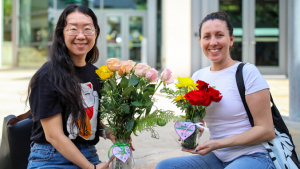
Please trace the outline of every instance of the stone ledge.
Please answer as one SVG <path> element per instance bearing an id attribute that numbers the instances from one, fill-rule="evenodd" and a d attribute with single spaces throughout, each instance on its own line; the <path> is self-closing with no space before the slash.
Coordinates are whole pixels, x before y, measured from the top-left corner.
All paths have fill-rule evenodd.
<path id="1" fill-rule="evenodd" d="M 144 164 L 142 165 L 136 165 L 132 168 L 135 169 L 155 169 L 156 165 L 157 164 Z"/>

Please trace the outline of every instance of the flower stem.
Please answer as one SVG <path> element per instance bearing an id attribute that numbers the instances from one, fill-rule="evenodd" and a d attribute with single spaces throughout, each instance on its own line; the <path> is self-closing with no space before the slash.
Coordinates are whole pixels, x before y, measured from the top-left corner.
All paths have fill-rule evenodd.
<path id="1" fill-rule="evenodd" d="M 160 81 L 160 82 L 156 88 L 153 94 L 150 99 L 151 100 L 154 95 L 159 87 L 162 83 L 162 81 Z"/>

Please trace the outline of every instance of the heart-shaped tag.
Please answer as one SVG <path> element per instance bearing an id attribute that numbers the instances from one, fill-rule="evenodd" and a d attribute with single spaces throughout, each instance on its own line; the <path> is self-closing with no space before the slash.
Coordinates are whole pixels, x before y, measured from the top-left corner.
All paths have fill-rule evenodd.
<path id="1" fill-rule="evenodd" d="M 195 125 L 193 125 L 188 128 L 188 127 L 190 124 L 189 122 L 185 123 L 186 122 L 176 122 L 174 127 L 175 129 L 175 130 L 182 140 L 184 140 L 190 136 L 191 135 L 192 135 L 195 130 L 196 126 L 195 128 Z"/>
<path id="2" fill-rule="evenodd" d="M 117 146 L 115 146 L 112 150 L 112 152 L 115 156 L 117 158 L 123 162 L 124 164 L 130 156 L 131 152 L 130 148 L 128 146 L 124 146 L 124 149 L 121 148 Z"/>

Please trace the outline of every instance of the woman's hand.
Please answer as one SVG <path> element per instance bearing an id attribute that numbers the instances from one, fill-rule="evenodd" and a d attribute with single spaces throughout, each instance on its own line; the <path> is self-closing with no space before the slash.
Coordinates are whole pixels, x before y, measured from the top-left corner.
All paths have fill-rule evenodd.
<path id="1" fill-rule="evenodd" d="M 112 130 L 110 129 L 105 132 L 106 138 L 110 139 L 114 145 L 115 141 L 116 143 L 116 139 L 114 134 Z"/>
<path id="2" fill-rule="evenodd" d="M 111 140 L 113 144 L 116 142 L 116 136 L 115 138 L 113 131 L 112 133 L 111 129 L 110 129 L 106 131 L 106 137 Z M 132 145 L 132 138 L 130 137 L 129 141 L 130 147 L 132 150 L 133 151 L 135 151 L 134 147 Z"/>
<path id="3" fill-rule="evenodd" d="M 112 156 L 109 160 L 108 162 L 104 162 L 97 165 L 96 164 L 96 169 L 109 169 L 109 164 L 114 160 L 115 156 Z"/>
<path id="4" fill-rule="evenodd" d="M 193 150 L 184 148 L 181 150 L 188 152 L 193 153 L 191 154 L 196 154 L 205 155 L 213 151 L 214 150 L 218 149 L 218 141 L 216 140 L 209 140 L 207 141 L 202 144 L 197 146 L 196 149 Z"/>
<path id="5" fill-rule="evenodd" d="M 201 137 L 204 131 L 204 129 L 199 127 L 198 129 L 200 133 L 200 137 Z M 201 123 L 204 123 L 200 126 L 206 127 L 204 120 L 200 120 Z"/>
<path id="6" fill-rule="evenodd" d="M 130 137 L 129 141 L 130 147 L 132 150 L 132 151 L 136 151 L 135 150 L 132 145 L 132 138 Z"/>

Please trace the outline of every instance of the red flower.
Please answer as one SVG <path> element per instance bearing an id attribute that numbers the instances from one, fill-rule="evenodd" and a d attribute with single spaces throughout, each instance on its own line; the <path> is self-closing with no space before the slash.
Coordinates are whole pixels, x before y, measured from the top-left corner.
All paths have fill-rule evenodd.
<path id="1" fill-rule="evenodd" d="M 221 93 L 217 90 L 211 87 L 209 87 L 207 91 L 211 96 L 212 101 L 217 102 L 219 102 L 222 98 Z"/>
<path id="2" fill-rule="evenodd" d="M 198 84 L 197 88 L 200 90 L 205 91 L 209 88 L 208 87 L 209 84 L 203 81 L 199 80 L 196 82 Z"/>
<path id="3" fill-rule="evenodd" d="M 211 103 L 212 102 L 211 95 L 207 92 L 200 90 L 196 90 L 198 91 L 192 91 L 186 94 L 185 97 L 190 103 L 192 105 L 198 105 L 209 106 Z"/>

